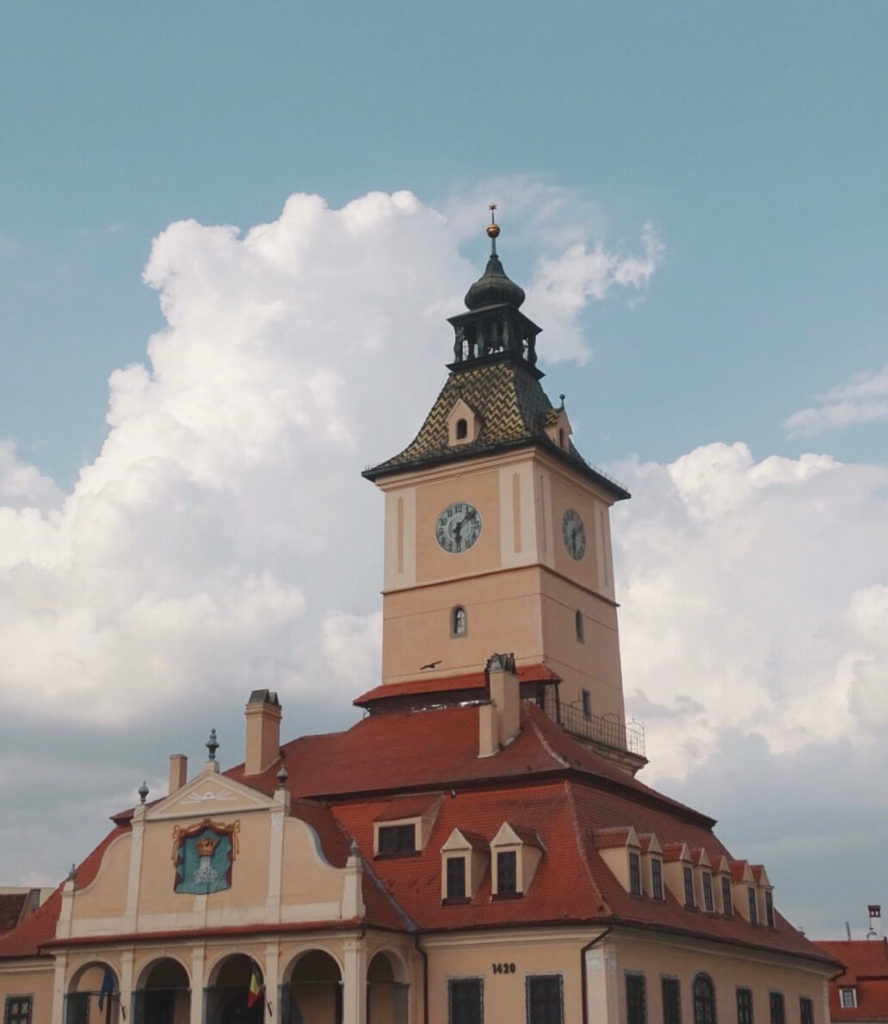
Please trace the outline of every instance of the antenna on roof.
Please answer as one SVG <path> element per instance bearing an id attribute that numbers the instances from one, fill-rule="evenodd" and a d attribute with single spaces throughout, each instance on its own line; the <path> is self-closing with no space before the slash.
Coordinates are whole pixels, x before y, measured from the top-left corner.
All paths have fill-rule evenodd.
<path id="1" fill-rule="evenodd" d="M 851 939 L 851 934 L 850 925 L 848 921 L 846 921 L 845 923 L 846 929 L 847 939 L 850 943 Z"/>

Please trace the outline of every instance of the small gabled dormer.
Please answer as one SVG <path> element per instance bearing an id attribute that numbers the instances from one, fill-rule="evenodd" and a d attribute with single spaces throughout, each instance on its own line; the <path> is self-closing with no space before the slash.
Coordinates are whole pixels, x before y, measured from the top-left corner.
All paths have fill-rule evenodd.
<path id="1" fill-rule="evenodd" d="M 766 871 L 764 865 L 752 865 L 751 869 L 755 882 L 758 899 L 758 918 L 761 923 L 771 928 L 775 928 L 775 918 L 773 900 L 773 888 Z"/>
<path id="2" fill-rule="evenodd" d="M 490 864 L 490 845 L 484 837 L 476 833 L 456 828 L 441 848 L 442 869 L 441 873 L 442 891 L 442 902 L 450 904 L 467 902 L 474 898 Z"/>
<path id="3" fill-rule="evenodd" d="M 644 893 L 657 900 L 665 900 L 665 894 L 663 868 L 662 849 L 656 836 L 650 832 L 638 836 L 641 851 L 642 865 L 642 883 Z"/>
<path id="4" fill-rule="evenodd" d="M 679 904 L 693 910 L 696 906 L 694 879 L 694 867 L 690 852 L 686 844 L 681 842 L 667 844 L 663 847 L 664 877 L 667 888 Z"/>
<path id="5" fill-rule="evenodd" d="M 739 915 L 753 925 L 759 925 L 758 895 L 754 876 L 750 864 L 745 860 L 730 862 L 733 903 Z"/>
<path id="6" fill-rule="evenodd" d="M 633 826 L 598 829 L 594 831 L 593 836 L 597 850 L 602 859 L 626 891 L 633 895 L 639 896 L 643 894 L 641 855 L 641 845 Z"/>
<path id="7" fill-rule="evenodd" d="M 562 405 L 558 408 L 553 408 L 548 415 L 545 430 L 550 440 L 561 449 L 566 451 L 570 451 L 570 439 L 572 432 L 572 428 L 564 407 L 564 395 L 560 395 Z"/>
<path id="8" fill-rule="evenodd" d="M 504 822 L 490 844 L 492 873 L 492 895 L 493 899 L 518 897 L 524 894 L 529 888 L 545 850 L 541 839 L 536 831 Z"/>
<path id="9" fill-rule="evenodd" d="M 697 848 L 691 851 L 691 857 L 694 869 L 695 902 L 698 907 L 708 913 L 715 913 L 715 897 L 712 872 L 712 865 L 706 850 L 702 848 Z"/>
<path id="10" fill-rule="evenodd" d="M 374 821 L 374 856 L 379 857 L 408 856 L 419 853 L 424 849 L 429 837 L 443 797 L 437 796 L 430 799 L 404 799 L 392 801 L 390 807 Z"/>
<path id="11" fill-rule="evenodd" d="M 726 856 L 722 856 L 713 861 L 712 870 L 717 912 L 729 917 L 733 916 L 734 912 L 730 863 Z"/>
<path id="12" fill-rule="evenodd" d="M 478 438 L 482 424 L 482 417 L 460 397 L 452 408 L 446 419 L 448 434 L 448 443 L 450 447 L 456 447 L 474 442 Z"/>

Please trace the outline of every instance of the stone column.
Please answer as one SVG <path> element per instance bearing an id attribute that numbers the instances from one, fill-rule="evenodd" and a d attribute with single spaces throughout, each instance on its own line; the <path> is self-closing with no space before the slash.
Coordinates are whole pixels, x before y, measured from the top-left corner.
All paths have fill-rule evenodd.
<path id="1" fill-rule="evenodd" d="M 125 1020 L 132 1020 L 133 1006 L 134 971 L 134 949 L 124 949 L 121 955 L 121 967 L 119 981 L 120 1003 L 121 1008 L 125 1013 Z"/>
<path id="2" fill-rule="evenodd" d="M 343 1024 L 366 1024 L 367 965 L 365 944 L 362 938 L 346 939 L 343 945 L 344 972 L 343 983 Z"/>
<path id="3" fill-rule="evenodd" d="M 204 993 L 207 980 L 205 976 L 205 947 L 196 945 L 192 950 L 191 993 L 190 1018 L 190 1024 L 204 1024 Z"/>
<path id="4" fill-rule="evenodd" d="M 265 954 L 264 976 L 266 1012 L 263 1018 L 270 1022 L 279 1022 L 282 1018 L 279 1004 L 280 992 L 280 960 L 278 943 L 267 943 Z M 267 1012 L 267 1005 L 271 1003 L 271 1014 Z"/>

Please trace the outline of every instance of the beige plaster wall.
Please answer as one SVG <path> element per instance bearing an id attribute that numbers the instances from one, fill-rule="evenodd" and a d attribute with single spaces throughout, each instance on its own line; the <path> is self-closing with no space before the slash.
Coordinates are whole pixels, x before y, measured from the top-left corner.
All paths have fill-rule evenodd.
<path id="1" fill-rule="evenodd" d="M 52 958 L 35 958 L 0 962 L 0 1013 L 5 1008 L 7 996 L 32 996 L 32 1018 L 34 1024 L 50 1021 L 53 996 L 54 964 Z"/>

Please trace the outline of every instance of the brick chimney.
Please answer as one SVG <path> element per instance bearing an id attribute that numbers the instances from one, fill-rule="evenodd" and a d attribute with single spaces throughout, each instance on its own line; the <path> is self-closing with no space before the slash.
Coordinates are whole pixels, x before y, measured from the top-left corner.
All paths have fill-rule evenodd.
<path id="1" fill-rule="evenodd" d="M 490 701 L 479 706 L 479 757 L 491 756 L 514 739 L 520 730 L 520 699 L 519 680 L 515 667 L 514 656 L 510 654 L 494 654 L 488 660 L 485 672 Z"/>
<path id="2" fill-rule="evenodd" d="M 245 709 L 246 733 L 245 775 L 254 775 L 263 772 L 278 759 L 280 747 L 280 726 L 282 711 L 276 692 L 265 689 L 259 689 L 252 692 Z"/>

